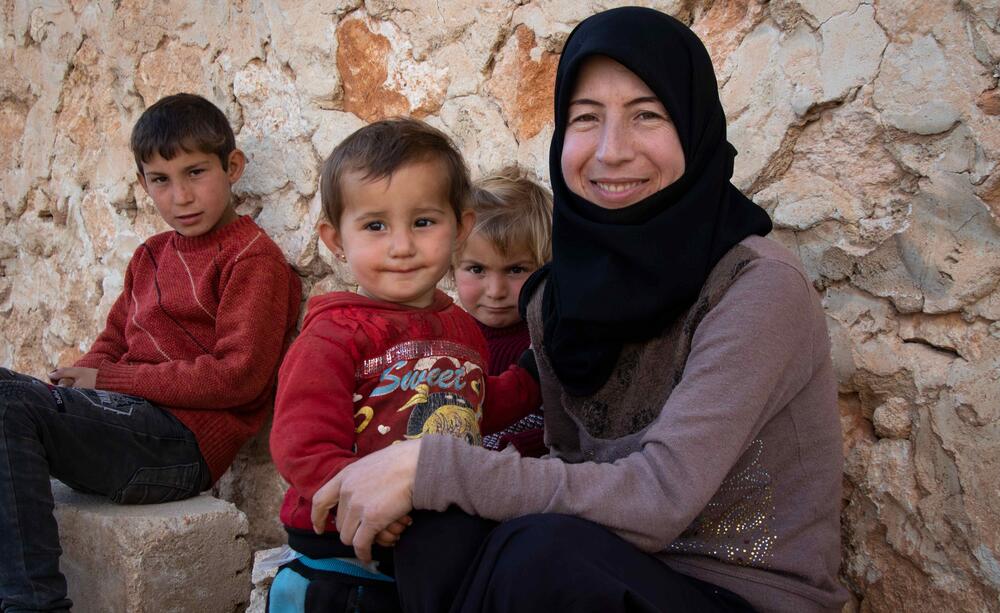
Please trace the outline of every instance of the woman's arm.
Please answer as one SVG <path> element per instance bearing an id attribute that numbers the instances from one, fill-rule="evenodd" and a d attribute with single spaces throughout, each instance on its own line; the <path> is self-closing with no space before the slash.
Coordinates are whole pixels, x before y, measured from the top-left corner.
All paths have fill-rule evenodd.
<path id="1" fill-rule="evenodd" d="M 410 495 L 415 508 L 443 510 L 453 503 L 469 513 L 500 521 L 526 514 L 542 512 L 571 514 L 602 524 L 645 551 L 663 550 L 698 515 L 767 420 L 790 401 L 810 378 L 813 359 L 813 339 L 823 321 L 814 292 L 800 272 L 786 264 L 772 260 L 758 260 L 746 267 L 716 308 L 707 314 L 695 333 L 683 377 L 641 441 L 641 450 L 614 462 L 568 464 L 556 459 L 521 458 L 516 453 L 498 453 L 473 447 L 447 437 L 427 436 L 415 452 L 418 458 L 412 482 L 404 470 L 378 504 L 396 511 Z M 365 512 L 364 505 L 375 496 L 352 482 L 349 502 L 345 496 L 339 511 L 365 529 L 343 539 L 364 547 L 373 531 L 384 519 Z M 364 460 L 373 474 L 380 459 L 376 453 Z"/>

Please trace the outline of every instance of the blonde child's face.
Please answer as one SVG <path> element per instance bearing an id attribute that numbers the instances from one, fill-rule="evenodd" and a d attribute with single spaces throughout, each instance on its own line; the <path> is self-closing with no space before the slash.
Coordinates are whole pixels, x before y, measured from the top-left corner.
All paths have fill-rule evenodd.
<path id="1" fill-rule="evenodd" d="M 486 237 L 474 232 L 467 240 L 459 258 L 455 271 L 455 280 L 460 301 L 463 307 L 476 319 L 487 326 L 499 328 L 517 323 L 520 319 L 517 308 L 518 298 L 522 286 L 537 266 L 528 250 L 522 247 L 513 251 L 505 258 Z"/>
<path id="2" fill-rule="evenodd" d="M 337 228 L 324 221 L 319 229 L 321 239 L 334 254 L 344 256 L 359 285 L 359 293 L 374 299 L 421 308 L 429 306 L 432 302 L 436 285 L 447 272 L 455 249 L 464 240 L 473 222 L 473 213 L 467 212 L 458 220 L 448 199 L 448 174 L 442 162 L 431 160 L 408 164 L 398 169 L 388 178 L 365 182 L 362 171 L 347 173 L 341 186 L 344 205 Z"/>
<path id="3" fill-rule="evenodd" d="M 142 163 L 143 172 L 137 175 L 141 185 L 153 201 L 157 211 L 170 227 L 185 237 L 201 236 L 226 225 L 236 219 L 237 215 L 231 203 L 231 187 L 240 177 L 245 167 L 246 159 L 241 151 L 235 150 L 230 153 L 226 170 L 222 168 L 221 159 L 214 153 L 180 151 L 169 161 L 155 153 L 149 161 Z"/>

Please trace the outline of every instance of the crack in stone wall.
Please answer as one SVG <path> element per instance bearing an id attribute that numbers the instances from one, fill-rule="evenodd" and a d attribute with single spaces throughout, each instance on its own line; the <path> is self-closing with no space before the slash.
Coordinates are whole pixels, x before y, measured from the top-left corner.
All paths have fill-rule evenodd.
<path id="1" fill-rule="evenodd" d="M 715 64 L 737 156 L 734 181 L 773 215 L 776 239 L 798 252 L 823 299 L 831 334 L 845 440 L 842 578 L 853 594 L 848 611 L 945 610 L 1000 611 L 1000 502 L 995 485 L 1000 460 L 1000 0 L 666 0 L 640 2 L 679 16 L 705 39 Z M 476 4 L 429 0 L 285 0 L 151 3 L 138 0 L 6 1 L 0 4 L 0 235 L 0 364 L 38 375 L 75 359 L 92 342 L 121 287 L 124 265 L 145 236 L 167 229 L 138 185 L 127 143 L 130 128 L 144 107 L 165 94 L 186 89 L 213 99 L 229 116 L 251 163 L 235 190 L 239 212 L 253 216 L 275 238 L 312 294 L 351 287 L 350 273 L 316 245 L 318 165 L 336 143 L 366 122 L 399 113 L 414 113 L 455 137 L 477 176 L 516 161 L 544 180 L 548 174 L 552 87 L 559 50 L 575 23 L 616 0 L 487 0 Z M 284 538 L 275 516 L 284 486 L 267 459 L 266 432 L 249 444 L 216 490 L 248 512 L 253 546 L 271 546 Z"/>

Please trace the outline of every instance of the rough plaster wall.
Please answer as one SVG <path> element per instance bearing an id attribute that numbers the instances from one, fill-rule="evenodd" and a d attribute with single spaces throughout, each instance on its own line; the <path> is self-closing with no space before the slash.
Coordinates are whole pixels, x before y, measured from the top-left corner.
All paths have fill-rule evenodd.
<path id="1" fill-rule="evenodd" d="M 855 595 L 850 611 L 999 611 L 1000 607 L 1000 251 L 1000 74 L 1000 0 L 676 0 L 651 4 L 688 22 L 704 37 L 716 64 L 737 157 L 735 181 L 774 216 L 775 238 L 798 252 L 824 298 L 839 379 L 846 447 L 843 579 Z M 163 94 L 184 90 L 203 94 L 218 103 L 231 119 L 251 165 L 236 189 L 240 211 L 252 215 L 278 241 L 312 293 L 348 286 L 347 273 L 316 245 L 317 165 L 335 143 L 365 122 L 396 113 L 420 116 L 457 138 L 477 174 L 516 160 L 545 178 L 551 124 L 551 86 L 559 50 L 573 24 L 613 2 L 487 0 L 481 3 L 375 0 L 190 2 L 2 0 L 0 6 L 0 278 L 1 364 L 38 375 L 76 358 L 94 338 L 122 284 L 124 265 L 142 238 L 166 228 L 137 184 L 126 138 L 140 111 Z M 267 461 L 265 437 L 249 445 L 217 490 L 246 509 L 260 547 L 282 539 L 274 517 L 282 486 Z"/>

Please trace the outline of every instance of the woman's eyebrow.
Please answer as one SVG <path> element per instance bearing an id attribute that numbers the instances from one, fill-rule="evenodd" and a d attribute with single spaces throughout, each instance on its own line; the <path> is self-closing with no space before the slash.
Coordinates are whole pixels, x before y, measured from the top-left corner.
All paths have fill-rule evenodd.
<path id="1" fill-rule="evenodd" d="M 625 106 L 630 106 L 647 103 L 662 103 L 658 97 L 654 96 L 643 96 L 626 102 Z M 570 101 L 568 106 L 581 105 L 605 106 L 604 104 L 595 100 L 584 98 L 579 98 Z"/>

